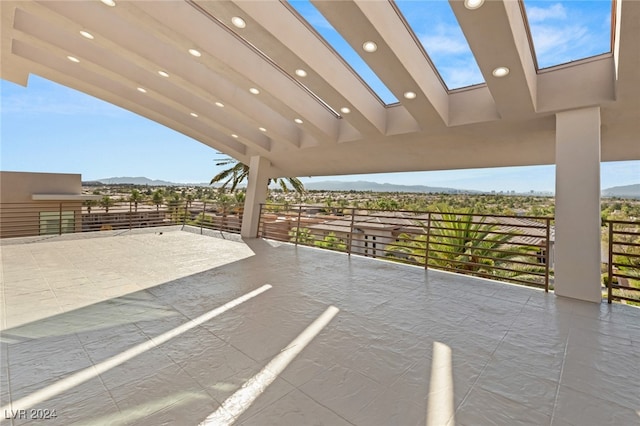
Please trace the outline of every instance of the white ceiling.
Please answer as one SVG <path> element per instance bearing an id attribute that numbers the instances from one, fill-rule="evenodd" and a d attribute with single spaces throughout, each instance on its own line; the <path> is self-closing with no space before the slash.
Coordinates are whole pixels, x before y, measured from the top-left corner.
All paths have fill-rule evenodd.
<path id="1" fill-rule="evenodd" d="M 449 1 L 487 83 L 449 92 L 391 1 L 313 1 L 315 6 L 359 53 L 365 40 L 376 40 L 378 51 L 362 57 L 401 102 L 387 107 L 324 41 L 286 3 L 278 1 L 118 1 L 114 8 L 97 1 L 2 1 L 0 77 L 26 86 L 30 72 L 113 103 L 176 130 L 246 163 L 255 154 L 271 160 L 273 176 L 301 176 L 553 164 L 555 152 L 555 112 L 591 106 L 602 107 L 602 161 L 640 160 L 640 1 L 630 0 L 614 1 L 614 52 L 541 71 L 536 70 L 523 6 L 516 0 L 491 0 L 475 11 L 466 9 L 461 1 Z M 496 66 L 509 66 L 509 76 L 497 79 L 490 74 Z M 240 30 L 230 23 L 232 16 L 241 16 L 248 25 Z M 305 78 L 296 77 L 294 70 L 301 68 L 309 73 Z M 417 93 L 416 99 L 406 100 L 403 93 L 410 90 Z M 198 59 L 187 52 L 193 47 L 203 53 Z M 80 36 L 81 29 L 93 34 L 93 41 Z M 251 86 L 260 89 L 258 96 L 248 92 Z M 336 115 L 346 105 L 352 112 Z M 70 55 L 81 60 L 77 64 L 66 58 Z M 159 69 L 169 73 L 169 78 L 158 75 Z"/>

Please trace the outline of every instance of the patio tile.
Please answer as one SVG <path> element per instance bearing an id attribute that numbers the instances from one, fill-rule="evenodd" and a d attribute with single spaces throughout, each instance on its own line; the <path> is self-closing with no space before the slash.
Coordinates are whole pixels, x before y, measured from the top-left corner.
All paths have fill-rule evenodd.
<path id="1" fill-rule="evenodd" d="M 2 331 L 0 349 L 0 395 L 3 404 L 58 383 L 75 372 L 110 359 L 142 343 L 151 345 L 146 351 L 37 405 L 57 409 L 59 418 L 49 424 L 100 424 L 121 425 L 198 424 L 245 384 L 332 304 L 340 310 L 336 316 L 318 333 L 238 419 L 238 424 L 281 425 L 285 424 L 424 425 L 427 419 L 434 341 L 450 348 L 455 425 L 520 425 L 595 426 L 639 423 L 640 310 L 629 306 L 583 303 L 530 289 L 438 271 L 262 240 L 233 241 L 173 230 L 159 231 L 55 238 L 26 245 L 3 245 Z M 160 344 L 152 340 L 267 283 L 272 289 Z"/>

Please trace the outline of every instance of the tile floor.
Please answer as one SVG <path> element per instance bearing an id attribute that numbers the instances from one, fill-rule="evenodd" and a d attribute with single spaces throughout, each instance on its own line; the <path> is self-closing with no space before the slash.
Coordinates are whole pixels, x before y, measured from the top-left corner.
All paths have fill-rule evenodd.
<path id="1" fill-rule="evenodd" d="M 1 424 L 184 425 L 197 425 L 213 413 L 225 413 L 240 425 L 559 425 L 640 425 L 640 309 L 621 305 L 594 304 L 565 299 L 536 290 L 436 271 L 268 241 L 204 236 L 174 228 L 151 231 L 56 237 L 42 242 L 31 239 L 0 246 L 2 260 L 0 373 Z M 304 345 L 279 374 L 269 374 L 271 382 L 236 412 L 228 402 L 271 362 L 292 352 L 290 343 L 332 305 L 340 311 Z M 224 305 L 261 287 L 262 292 L 235 306 Z M 53 409 L 58 417 L 46 421 L 35 417 L 48 414 Z"/>

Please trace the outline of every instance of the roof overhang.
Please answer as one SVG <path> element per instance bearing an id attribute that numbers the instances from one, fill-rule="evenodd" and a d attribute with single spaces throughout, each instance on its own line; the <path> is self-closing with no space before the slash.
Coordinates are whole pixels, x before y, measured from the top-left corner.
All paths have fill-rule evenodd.
<path id="1" fill-rule="evenodd" d="M 119 0 L 114 8 L 97 1 L 1 1 L 2 34 L 0 77 L 25 86 L 31 73 L 86 93 L 142 115 L 248 164 L 251 156 L 264 156 L 272 166 L 269 176 L 304 176 L 552 164 L 555 160 L 555 113 L 599 105 L 601 113 L 601 160 L 640 160 L 640 1 L 615 0 L 613 53 L 539 71 L 536 67 L 520 2 L 495 0 L 476 10 L 467 10 L 459 0 L 449 2 L 485 78 L 486 84 L 448 92 L 389 1 L 338 1 L 314 3 L 352 46 L 362 46 L 363 37 L 377 37 L 380 47 L 375 56 L 368 56 L 367 62 L 402 103 L 386 107 L 285 2 L 210 1 L 132 2 Z M 496 64 L 508 65 L 512 73 L 499 80 L 490 75 Z M 229 24 L 232 16 L 242 16 L 248 25 L 241 31 Z M 402 99 L 402 91 L 409 84 L 417 93 L 415 100 Z M 294 69 L 308 70 L 305 79 L 295 77 Z M 80 29 L 94 34 L 93 41 L 80 36 Z M 342 105 L 351 107 L 350 114 L 336 114 Z M 195 47 L 203 54 L 196 58 L 187 52 Z M 259 88 L 259 95 L 249 93 L 251 87 Z M 66 56 L 75 56 L 80 62 L 71 62 Z"/>

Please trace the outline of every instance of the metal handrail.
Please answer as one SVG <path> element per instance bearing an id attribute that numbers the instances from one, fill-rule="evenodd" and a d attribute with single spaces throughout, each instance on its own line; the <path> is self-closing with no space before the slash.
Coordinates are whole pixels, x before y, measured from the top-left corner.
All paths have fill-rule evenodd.
<path id="1" fill-rule="evenodd" d="M 234 233 L 240 233 L 242 221 L 242 209 L 237 206 L 218 206 L 205 200 L 196 202 L 179 200 L 157 205 L 119 200 L 105 206 L 83 204 L 81 201 L 6 203 L 0 203 L 0 239 L 19 237 L 36 236 L 111 230 L 130 230 L 138 228 L 146 228 L 170 225 L 191 225 L 199 228 L 201 233 L 206 229 L 216 230 Z"/>
<path id="2" fill-rule="evenodd" d="M 549 291 L 552 271 L 552 218 L 535 216 L 485 215 L 472 213 L 444 214 L 439 212 L 400 210 L 388 211 L 377 209 L 343 208 L 348 214 L 327 214 L 320 211 L 324 209 L 337 210 L 330 207 L 276 204 L 262 204 L 259 226 L 261 237 L 343 251 L 349 254 L 380 258 L 417 265 L 540 287 Z M 465 235 L 462 243 L 454 238 L 449 240 L 441 231 L 462 232 L 453 226 L 462 221 L 478 229 Z M 506 241 L 481 247 L 492 236 L 499 238 L 507 236 Z M 532 241 L 522 240 L 515 237 L 525 237 Z"/>
<path id="3" fill-rule="evenodd" d="M 608 229 L 607 236 L 608 259 L 606 283 L 607 289 L 607 303 L 618 300 L 640 304 L 640 221 L 605 220 Z"/>

